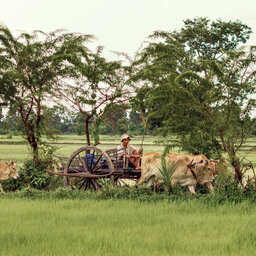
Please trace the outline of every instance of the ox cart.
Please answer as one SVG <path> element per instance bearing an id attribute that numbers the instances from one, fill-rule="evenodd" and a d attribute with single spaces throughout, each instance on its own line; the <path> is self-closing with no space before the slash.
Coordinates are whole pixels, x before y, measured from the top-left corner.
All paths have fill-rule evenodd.
<path id="1" fill-rule="evenodd" d="M 57 171 L 47 171 L 48 173 L 58 175 L 64 176 L 64 182 L 66 186 L 71 186 L 75 188 L 87 190 L 88 189 L 94 189 L 96 192 L 102 185 L 102 179 L 106 179 L 114 185 L 120 183 L 122 179 L 136 180 L 141 176 L 141 171 L 129 166 L 128 161 L 126 158 L 126 154 L 125 149 L 111 149 L 104 151 L 96 147 L 92 146 L 85 146 L 77 150 L 69 157 L 55 156 L 60 161 L 55 161 Z"/>

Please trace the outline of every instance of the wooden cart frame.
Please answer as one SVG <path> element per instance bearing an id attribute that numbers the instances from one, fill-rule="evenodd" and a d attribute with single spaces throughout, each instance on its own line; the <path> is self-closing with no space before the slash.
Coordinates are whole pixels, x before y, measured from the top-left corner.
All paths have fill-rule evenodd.
<path id="1" fill-rule="evenodd" d="M 125 149 L 111 149 L 104 151 L 96 147 L 92 146 L 86 146 L 79 149 L 72 153 L 72 154 L 69 158 L 67 157 L 56 156 L 59 161 L 56 162 L 56 166 L 57 172 L 48 171 L 48 173 L 64 176 L 64 182 L 66 186 L 76 187 L 79 189 L 94 189 L 96 192 L 101 186 L 101 178 L 107 178 L 113 185 L 119 183 L 121 179 L 126 179 L 137 180 L 141 174 L 141 170 L 136 170 L 132 167 L 129 167 L 128 160 L 126 157 L 126 153 Z"/>

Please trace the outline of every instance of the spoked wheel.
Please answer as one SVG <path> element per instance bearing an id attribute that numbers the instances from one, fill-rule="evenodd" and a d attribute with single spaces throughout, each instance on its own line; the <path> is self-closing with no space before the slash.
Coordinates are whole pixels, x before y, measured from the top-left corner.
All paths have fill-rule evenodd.
<path id="1" fill-rule="evenodd" d="M 114 171 L 113 165 L 109 156 L 102 150 L 96 147 L 90 146 L 86 146 L 88 147 L 83 147 L 77 150 L 72 154 L 68 160 L 64 170 L 65 177 L 64 178 L 66 186 L 71 186 L 80 189 L 93 189 L 96 191 L 101 186 L 99 180 L 100 178 L 104 178 L 110 176 Z"/>

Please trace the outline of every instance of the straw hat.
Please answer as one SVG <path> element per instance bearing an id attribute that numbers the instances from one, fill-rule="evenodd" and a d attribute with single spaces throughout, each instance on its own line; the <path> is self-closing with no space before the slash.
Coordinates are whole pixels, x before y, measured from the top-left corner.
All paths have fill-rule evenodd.
<path id="1" fill-rule="evenodd" d="M 129 140 L 131 140 L 128 134 L 123 134 L 121 137 L 121 142 L 125 139 L 129 138 Z"/>

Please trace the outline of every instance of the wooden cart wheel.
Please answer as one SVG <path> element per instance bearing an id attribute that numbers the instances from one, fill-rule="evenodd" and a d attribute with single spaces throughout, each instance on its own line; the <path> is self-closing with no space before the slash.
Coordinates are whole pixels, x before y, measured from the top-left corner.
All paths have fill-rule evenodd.
<path id="1" fill-rule="evenodd" d="M 69 158 L 66 165 L 64 170 L 64 174 L 70 174 L 80 176 L 78 175 L 82 175 L 85 177 L 74 177 L 66 176 L 64 177 L 65 185 L 68 186 L 76 187 L 79 189 L 88 189 L 92 188 L 96 191 L 100 187 L 100 183 L 97 181 L 101 178 L 108 177 L 114 172 L 114 168 L 110 158 L 104 151 L 96 147 L 92 146 L 89 146 L 80 148 L 74 152 Z"/>

